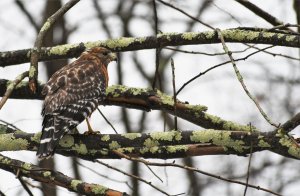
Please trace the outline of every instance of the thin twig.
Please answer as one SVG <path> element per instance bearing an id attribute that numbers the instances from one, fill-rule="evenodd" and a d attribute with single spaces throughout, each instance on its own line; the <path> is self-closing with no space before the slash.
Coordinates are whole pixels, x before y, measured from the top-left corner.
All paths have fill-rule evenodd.
<path id="1" fill-rule="evenodd" d="M 253 143 L 251 140 L 250 152 L 248 165 L 247 170 L 246 185 L 244 191 L 244 196 L 246 196 L 248 185 L 249 184 L 250 170 L 252 157 L 253 153 L 252 155 L 253 147 Z M 251 122 L 250 125 L 250 132 L 252 132 L 251 126 Z"/>
<path id="2" fill-rule="evenodd" d="M 23 180 L 21 176 L 19 176 L 17 177 L 23 187 L 28 194 L 28 195 L 33 196 L 33 194 L 29 188 Z"/>
<path id="3" fill-rule="evenodd" d="M 262 18 L 266 21 L 275 26 L 281 25 L 285 24 L 277 18 L 272 15 L 269 13 L 263 10 L 251 2 L 250 2 L 247 0 L 237 0 L 235 1 L 239 3 L 251 11 L 256 15 Z M 293 30 L 286 27 L 284 29 L 289 31 L 294 32 Z"/>
<path id="4" fill-rule="evenodd" d="M 81 0 L 70 0 L 51 16 L 46 21 L 41 28 L 38 34 L 34 44 L 34 48 L 32 49 L 30 59 L 29 78 L 29 84 L 30 90 L 34 93 L 36 93 L 37 84 L 38 70 L 38 64 L 39 54 L 45 37 L 47 32 L 51 29 L 57 20 L 61 17 L 71 8 L 77 3 Z"/>
<path id="5" fill-rule="evenodd" d="M 198 22 L 203 25 L 211 29 L 213 29 L 215 28 L 210 25 L 200 20 L 199 19 L 192 16 L 186 12 L 179 8 L 169 3 L 165 2 L 161 0 L 156 0 L 159 2 L 178 11 L 182 13 L 187 16 L 193 20 Z"/>
<path id="6" fill-rule="evenodd" d="M 84 165 L 83 164 L 76 160 L 76 163 L 80 166 L 84 168 L 89 170 L 95 174 L 96 174 L 108 180 L 110 180 L 114 182 L 123 183 L 127 184 L 126 181 L 119 180 L 115 179 L 113 179 L 108 175 L 104 175 L 93 169 Z"/>
<path id="7" fill-rule="evenodd" d="M 33 18 L 31 14 L 25 7 L 22 1 L 20 0 L 16 0 L 15 2 L 16 4 L 25 15 L 27 17 L 31 24 L 38 33 L 39 27 L 39 26 Z"/>
<path id="8" fill-rule="evenodd" d="M 170 163 L 166 163 L 152 162 L 142 159 L 129 156 L 122 153 L 118 151 L 114 151 L 114 153 L 115 153 L 119 156 L 126 159 L 143 163 L 149 165 L 153 166 L 168 167 L 175 167 L 183 169 L 190 171 L 196 172 L 204 175 L 218 179 L 228 182 L 238 184 L 245 186 L 246 186 L 246 183 L 239 181 L 229 179 L 219 176 L 203 171 L 193 167 L 191 167 L 184 165 L 177 164 L 174 162 Z M 275 195 L 281 196 L 281 194 L 277 193 L 262 187 L 253 185 L 252 184 L 248 184 L 248 186 L 255 189 L 264 191 L 272 194 Z"/>
<path id="9" fill-rule="evenodd" d="M 164 191 L 156 186 L 153 185 L 152 182 L 147 181 L 144 179 L 138 176 L 131 174 L 128 173 L 124 171 L 110 165 L 98 160 L 95 160 L 95 162 L 96 162 L 107 167 L 123 174 L 132 178 L 134 178 L 138 180 L 147 184 L 157 190 L 165 195 L 169 195 L 168 196 L 170 195 Z"/>
<path id="10" fill-rule="evenodd" d="M 1 110 L 3 106 L 6 102 L 16 86 L 26 77 L 28 77 L 29 73 L 28 71 L 27 71 L 23 73 L 18 76 L 17 77 L 13 82 L 8 85 L 6 91 L 4 95 L 0 101 L 0 110 Z"/>
<path id="11" fill-rule="evenodd" d="M 177 109 L 176 105 L 177 101 L 176 95 L 176 91 L 175 76 L 175 67 L 173 58 L 171 58 L 171 62 L 172 74 L 172 80 L 173 92 L 174 108 L 174 118 L 175 130 L 178 130 L 177 121 L 177 112 L 176 107 Z"/>
<path id="12" fill-rule="evenodd" d="M 237 78 L 242 86 L 244 90 L 247 95 L 254 103 L 258 109 L 259 111 L 268 123 L 273 126 L 278 128 L 280 126 L 272 122 L 272 121 L 267 115 L 261 107 L 257 100 L 256 99 L 249 91 L 243 80 L 243 77 L 239 71 L 236 65 L 235 61 L 232 56 L 232 54 L 226 45 L 224 38 L 220 30 L 221 29 L 216 29 L 216 30 L 218 34 L 219 39 L 220 39 L 224 50 L 228 55 L 235 71 Z"/>
<path id="13" fill-rule="evenodd" d="M 190 51 L 179 49 L 170 47 L 166 47 L 163 49 L 166 49 L 179 52 L 189 54 L 199 54 L 209 56 L 215 56 L 222 55 L 226 55 L 226 53 L 225 52 L 211 53 L 202 52 Z M 252 47 L 249 46 L 243 50 L 237 51 L 232 51 L 232 53 L 242 53 L 252 48 Z"/>
<path id="14" fill-rule="evenodd" d="M 105 116 L 98 107 L 97 109 L 98 111 L 104 119 L 110 126 L 114 131 L 117 135 L 118 133 L 115 128 Z"/>
<path id="15" fill-rule="evenodd" d="M 160 56 L 160 49 L 161 51 L 160 47 L 157 47 L 155 51 L 155 73 L 154 78 L 152 84 L 152 89 L 155 89 L 157 79 L 160 78 L 159 72 Z M 158 21 L 157 12 L 156 1 L 154 0 L 152 0 L 153 6 L 154 27 L 156 38 L 158 33 Z M 159 80 L 159 84 L 161 85 L 161 83 Z"/>
<path id="16" fill-rule="evenodd" d="M 231 60 L 227 61 L 226 61 L 222 63 L 215 65 L 207 69 L 203 72 L 201 72 L 195 76 L 190 79 L 181 86 L 177 92 L 176 95 L 178 95 L 185 87 L 196 79 L 203 75 L 204 75 L 208 72 L 216 68 L 226 64 L 231 63 Z M 247 55 L 248 56 L 242 57 L 244 58 L 235 59 L 235 62 L 245 60 L 254 55 L 260 52 L 268 49 L 273 47 L 274 46 L 269 46 L 262 49 L 259 49 L 256 51 Z"/>

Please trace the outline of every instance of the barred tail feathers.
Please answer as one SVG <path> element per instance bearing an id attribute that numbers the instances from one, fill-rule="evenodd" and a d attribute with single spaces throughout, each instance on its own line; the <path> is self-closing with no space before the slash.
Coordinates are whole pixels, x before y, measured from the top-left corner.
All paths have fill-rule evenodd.
<path id="1" fill-rule="evenodd" d="M 44 119 L 43 124 L 42 134 L 39 148 L 37 152 L 37 156 L 42 159 L 43 158 L 47 158 L 52 156 L 57 145 L 60 139 L 70 130 L 74 128 L 79 124 L 86 118 L 97 108 L 98 104 L 98 99 L 93 99 L 89 100 L 80 100 L 75 104 L 71 104 L 64 106 L 60 107 L 56 114 L 49 114 L 45 115 Z"/>
<path id="2" fill-rule="evenodd" d="M 51 157 L 54 153 L 56 147 L 60 139 L 68 132 L 68 125 L 60 120 L 58 124 L 57 121 L 56 116 L 48 115 L 50 116 L 45 116 L 43 123 L 42 135 L 41 136 L 40 143 L 39 147 L 37 151 L 37 155 L 40 159 L 47 158 Z"/>

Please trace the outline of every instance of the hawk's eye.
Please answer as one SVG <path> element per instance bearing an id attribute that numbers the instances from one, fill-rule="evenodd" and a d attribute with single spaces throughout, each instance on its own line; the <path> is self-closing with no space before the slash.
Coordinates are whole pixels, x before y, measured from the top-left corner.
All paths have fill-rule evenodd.
<path id="1" fill-rule="evenodd" d="M 108 52 L 103 52 L 104 57 L 105 56 L 108 55 Z"/>

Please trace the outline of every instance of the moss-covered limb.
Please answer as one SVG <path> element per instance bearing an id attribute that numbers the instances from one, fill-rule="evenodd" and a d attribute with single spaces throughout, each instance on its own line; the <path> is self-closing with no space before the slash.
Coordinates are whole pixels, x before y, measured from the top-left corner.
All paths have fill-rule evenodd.
<path id="1" fill-rule="evenodd" d="M 294 149 L 292 154 L 282 141 L 285 137 L 278 137 L 277 135 L 266 133 L 235 131 L 203 130 L 197 131 L 176 131 L 145 133 L 113 134 L 91 135 L 90 136 L 79 134 L 71 135 L 67 135 L 60 140 L 56 153 L 71 156 L 75 156 L 86 159 L 105 158 L 118 158 L 111 150 L 119 150 L 124 153 L 133 156 L 138 156 L 146 158 L 160 158 L 164 159 L 213 154 L 226 154 L 247 155 L 250 151 L 251 142 L 253 146 L 253 152 L 264 150 L 268 150 L 278 152 L 285 156 L 300 159 L 300 155 L 294 153 L 300 149 Z M 40 133 L 32 134 L 21 132 L 17 132 L 9 134 L 0 134 L 0 151 L 8 151 L 27 150 L 36 151 L 39 141 Z"/>
<path id="2" fill-rule="evenodd" d="M 108 87 L 107 92 L 108 100 L 102 104 L 111 105 L 116 105 L 131 108 L 140 109 L 148 111 L 152 109 L 155 110 L 163 110 L 171 114 L 174 114 L 173 100 L 172 97 L 165 94 L 159 91 L 154 91 L 150 89 L 138 88 L 132 88 L 124 86 L 119 85 L 116 85 Z M 210 128 L 222 130 L 231 130 L 250 131 L 250 126 L 246 126 L 235 123 L 231 121 L 224 120 L 219 117 L 204 112 L 207 108 L 201 105 L 191 105 L 184 102 L 178 101 L 177 106 L 177 116 L 200 126 L 204 128 Z M 11 94 L 10 98 L 24 99 L 45 99 L 41 94 L 42 85 L 37 85 L 37 94 L 33 94 L 31 93 L 27 82 L 21 82 L 15 89 Z M 1 79 L 0 82 L 0 96 L 3 96 L 10 81 Z M 257 130 L 252 125 L 252 131 Z"/>
<path id="3" fill-rule="evenodd" d="M 40 100 L 44 99 L 44 96 L 41 95 L 41 91 L 44 85 L 38 84 L 36 94 L 32 93 L 28 86 L 28 82 L 22 81 L 16 86 L 15 87 L 13 92 L 11 93 L 9 98 L 20 99 L 40 99 Z M 6 92 L 9 85 L 13 81 L 2 79 L 0 79 L 0 95 L 1 97 L 4 96 L 5 92 Z"/>
<path id="4" fill-rule="evenodd" d="M 91 42 L 72 44 L 68 44 L 45 48 L 41 48 L 39 59 L 41 61 L 76 57 L 85 49 L 97 46 L 101 46 L 109 48 L 114 51 L 129 51 L 145 49 L 154 49 L 158 47 L 170 46 L 189 45 L 203 44 L 220 43 L 220 42 L 215 31 L 206 31 L 204 32 L 196 32 L 174 33 L 162 33 L 157 36 L 139 37 L 121 37 L 121 38 Z M 290 34 L 251 30 L 235 29 L 222 30 L 222 34 L 227 42 L 245 43 L 266 44 L 291 47 L 300 47 L 299 39 L 300 35 L 290 35 Z M 0 67 L 29 62 L 29 58 L 31 54 L 31 49 L 25 49 L 21 50 L 0 52 Z"/>
<path id="5" fill-rule="evenodd" d="M 94 184 L 88 183 L 69 177 L 65 175 L 60 172 L 40 168 L 34 164 L 28 163 L 7 157 L 0 154 L 0 168 L 7 171 L 19 176 L 24 176 L 40 182 L 59 186 L 67 189 L 70 191 L 85 195 L 92 195 L 115 196 L 119 196 L 126 195 L 128 194 L 114 190 L 98 184 Z"/>

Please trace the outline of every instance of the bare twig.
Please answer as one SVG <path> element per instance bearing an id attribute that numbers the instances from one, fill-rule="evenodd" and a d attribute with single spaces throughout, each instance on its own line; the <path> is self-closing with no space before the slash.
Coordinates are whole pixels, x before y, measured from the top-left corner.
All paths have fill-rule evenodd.
<path id="1" fill-rule="evenodd" d="M 176 104 L 177 100 L 176 95 L 176 91 L 175 76 L 175 67 L 173 58 L 171 58 L 171 62 L 172 74 L 172 82 L 173 92 L 174 108 L 174 118 L 175 130 L 178 130 L 177 123 L 177 113 Z"/>
<path id="2" fill-rule="evenodd" d="M 190 79 L 182 85 L 179 89 L 176 94 L 178 95 L 186 86 L 201 76 L 204 75 L 208 72 L 215 69 L 216 68 L 226 64 L 231 63 L 231 60 L 227 61 L 226 61 L 222 63 L 215 65 L 207 69 L 203 72 L 201 72 L 195 76 Z M 273 47 L 274 46 L 269 46 L 267 47 L 266 47 L 262 49 L 257 48 L 259 49 L 258 50 L 252 53 L 251 53 L 244 57 L 243 58 L 235 59 L 235 62 L 239 61 L 243 61 L 256 54 L 260 52 L 268 49 Z"/>
<path id="3" fill-rule="evenodd" d="M 198 54 L 202 55 L 211 56 L 226 55 L 226 53 L 224 52 L 209 53 L 203 52 L 189 51 L 175 48 L 169 47 L 165 47 L 164 49 L 172 50 L 175 51 L 188 54 Z M 252 48 L 252 47 L 249 46 L 243 50 L 237 51 L 232 51 L 232 53 L 242 53 Z"/>
<path id="4" fill-rule="evenodd" d="M 33 194 L 27 185 L 23 180 L 21 176 L 19 176 L 17 177 L 24 189 L 28 194 L 29 196 L 33 196 Z"/>
<path id="5" fill-rule="evenodd" d="M 160 192 L 165 195 L 168 195 L 169 196 L 169 194 L 156 186 L 152 184 L 152 182 L 147 181 L 144 179 L 138 176 L 131 174 L 128 173 L 122 170 L 112 166 L 109 164 L 107 164 L 99 160 L 93 160 L 96 162 L 107 167 L 123 174 L 129 177 L 134 178 L 138 180 L 147 184 Z"/>
<path id="6" fill-rule="evenodd" d="M 97 109 L 98 111 L 104 119 L 110 126 L 114 131 L 117 135 L 118 133 L 115 128 L 105 116 L 98 107 Z"/>
<path id="7" fill-rule="evenodd" d="M 2 109 L 3 105 L 4 105 L 11 94 L 16 86 L 26 77 L 28 77 L 29 72 L 27 71 L 23 73 L 18 76 L 17 77 L 13 82 L 8 85 L 6 91 L 4 95 L 0 101 L 0 110 Z"/>
<path id="8" fill-rule="evenodd" d="M 250 171 L 252 156 L 253 147 L 253 143 L 251 140 L 250 152 L 248 164 L 247 170 L 246 185 L 244 191 L 244 196 L 246 196 L 248 185 L 249 183 Z M 250 125 L 250 132 L 252 132 L 251 127 L 251 122 Z"/>
<path id="9" fill-rule="evenodd" d="M 247 0 L 237 0 L 235 1 L 239 3 L 251 11 L 256 15 L 262 18 L 266 21 L 275 26 L 281 25 L 285 24 L 277 18 L 273 16 L 269 13 L 263 10 L 254 4 L 250 2 Z M 286 27 L 285 30 L 290 30 L 288 31 L 294 32 L 293 30 Z"/>
<path id="10" fill-rule="evenodd" d="M 17 5 L 20 9 L 25 15 L 27 17 L 31 24 L 38 33 L 39 27 L 39 26 L 33 18 L 31 14 L 25 7 L 22 1 L 21 0 L 17 0 L 15 1 Z"/>
<path id="11" fill-rule="evenodd" d="M 214 29 L 212 26 L 200 20 L 199 19 L 192 16 L 186 12 L 179 8 L 171 4 L 161 0 L 155 0 L 167 6 L 172 8 L 173 9 L 174 9 L 182 13 L 187 16 L 193 20 L 198 22 L 203 25 L 211 29 Z"/>
<path id="12" fill-rule="evenodd" d="M 152 89 L 155 89 L 156 85 L 156 82 L 158 78 L 159 80 L 159 84 L 161 85 L 159 70 L 160 58 L 160 51 L 161 51 L 160 47 L 157 47 L 155 51 L 155 73 L 154 78 L 152 84 Z M 158 21 L 157 12 L 156 1 L 154 0 L 152 0 L 153 6 L 154 23 L 155 32 L 156 38 L 158 33 Z"/>
<path id="13" fill-rule="evenodd" d="M 207 176 L 211 177 L 228 182 L 238 184 L 245 186 L 247 185 L 246 183 L 239 181 L 229 179 L 219 176 L 203 171 L 193 167 L 191 167 L 184 165 L 177 164 L 173 162 L 171 163 L 166 163 L 152 162 L 142 159 L 129 156 L 126 155 L 118 151 L 114 151 L 114 153 L 115 153 L 119 156 L 126 159 L 143 163 L 147 165 L 163 167 L 174 167 L 184 169 L 190 171 L 196 172 Z M 280 194 L 259 186 L 251 185 L 253 184 L 248 184 L 249 187 L 266 192 L 270 193 L 274 195 L 278 195 L 280 196 Z"/>
<path id="14" fill-rule="evenodd" d="M 47 32 L 51 29 L 57 20 L 61 17 L 71 8 L 77 3 L 81 0 L 70 0 L 56 12 L 51 16 L 47 19 L 47 20 L 43 25 L 38 34 L 34 44 L 34 47 L 31 52 L 30 61 L 31 62 L 29 70 L 29 86 L 32 92 L 36 93 L 37 86 L 38 68 L 38 64 L 39 54 L 43 43 L 44 37 L 45 37 Z"/>
<path id="15" fill-rule="evenodd" d="M 258 109 L 259 111 L 265 119 L 269 124 L 275 127 L 276 127 L 280 126 L 278 125 L 271 121 L 271 120 L 264 111 L 261 107 L 257 100 L 249 91 L 243 80 L 243 78 L 237 67 L 235 62 L 236 62 L 233 58 L 231 53 L 227 46 L 226 45 L 224 38 L 220 30 L 221 29 L 216 29 L 216 30 L 218 34 L 219 39 L 220 39 L 224 50 L 228 55 L 235 71 L 237 78 L 241 84 L 244 90 L 247 95 L 254 103 Z"/>

